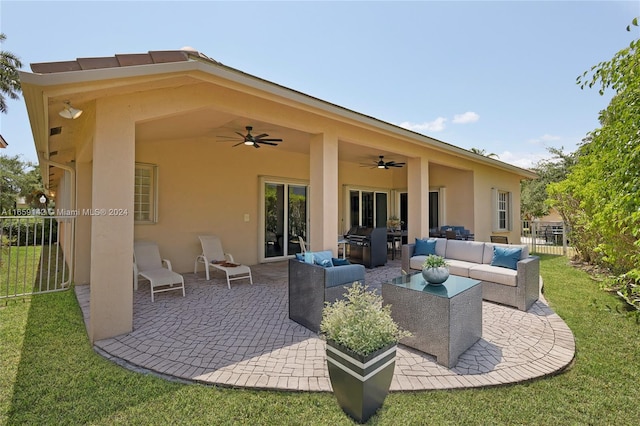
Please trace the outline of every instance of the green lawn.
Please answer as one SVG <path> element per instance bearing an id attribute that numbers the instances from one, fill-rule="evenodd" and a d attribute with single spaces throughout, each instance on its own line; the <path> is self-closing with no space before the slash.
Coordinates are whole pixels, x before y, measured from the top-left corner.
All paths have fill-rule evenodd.
<path id="1" fill-rule="evenodd" d="M 0 424 L 72 425 L 77 424 L 209 424 L 337 425 L 352 423 L 340 410 L 331 393 L 292 393 L 218 388 L 174 383 L 122 369 L 94 353 L 87 339 L 79 306 L 72 291 L 36 296 L 24 301 L 11 301 L 0 307 Z M 623 312 L 621 303 L 614 297 L 599 290 L 598 285 L 583 272 L 571 268 L 564 257 L 544 256 L 541 267 L 545 282 L 546 296 L 553 308 L 568 324 L 575 334 L 577 347 L 576 361 L 572 369 L 559 375 L 527 383 L 494 388 L 452 391 L 433 391 L 390 394 L 380 412 L 368 423 L 384 425 L 463 424 L 467 425 L 510 424 L 556 425 L 561 424 L 597 424 L 640 425 L 640 327 L 635 318 Z"/>

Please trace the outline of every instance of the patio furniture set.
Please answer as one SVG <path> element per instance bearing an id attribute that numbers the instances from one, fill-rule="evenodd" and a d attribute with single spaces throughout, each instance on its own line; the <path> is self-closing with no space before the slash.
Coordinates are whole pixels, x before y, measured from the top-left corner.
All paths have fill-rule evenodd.
<path id="1" fill-rule="evenodd" d="M 440 238 L 416 240 L 416 244 L 406 244 L 402 246 L 402 267 L 403 275 L 382 284 L 382 296 L 385 304 L 390 304 L 393 318 L 403 328 L 411 332 L 412 336 L 399 341 L 404 345 L 435 356 L 438 363 L 452 369 L 462 354 L 482 337 L 482 299 L 514 307 L 523 311 L 528 310 L 539 297 L 539 258 L 529 255 L 527 246 L 490 243 Z M 289 318 L 313 331 L 318 332 L 325 302 L 332 302 L 342 297 L 346 287 L 355 281 L 364 282 L 364 268 L 360 265 L 341 265 L 301 259 L 289 259 Z M 443 284 L 436 286 L 426 283 L 420 272 L 424 260 L 430 253 L 446 258 L 451 275 Z"/>
<path id="2" fill-rule="evenodd" d="M 382 295 L 385 305 L 390 303 L 394 320 L 403 328 L 411 332 L 413 336 L 402 339 L 402 344 L 435 356 L 438 363 L 452 369 L 459 357 L 482 336 L 482 299 L 515 307 L 526 312 L 539 297 L 539 258 L 529 255 L 527 246 L 499 244 L 441 238 L 429 239 L 416 239 L 415 243 L 402 245 L 402 275 L 382 284 Z M 289 318 L 314 332 L 319 333 L 325 303 L 341 299 L 352 282 L 365 282 L 365 267 L 361 264 L 351 264 L 347 259 L 333 258 L 331 251 L 311 252 L 307 251 L 288 261 L 288 277 Z M 137 241 L 134 245 L 134 285 L 137 290 L 139 276 L 150 282 L 152 303 L 156 292 L 179 290 L 185 295 L 184 278 L 173 270 L 169 261 L 161 258 L 157 245 L 153 242 Z M 235 263 L 233 257 L 224 251 L 218 236 L 199 236 L 203 252 L 195 259 L 194 274 L 200 263 L 205 265 L 206 279 L 210 280 L 210 267 L 224 272 L 229 290 L 233 280 L 248 279 L 253 284 L 251 270 L 248 266 Z M 419 272 L 425 259 L 430 254 L 442 256 L 447 261 L 451 276 L 443 284 L 436 286 L 427 283 Z"/>

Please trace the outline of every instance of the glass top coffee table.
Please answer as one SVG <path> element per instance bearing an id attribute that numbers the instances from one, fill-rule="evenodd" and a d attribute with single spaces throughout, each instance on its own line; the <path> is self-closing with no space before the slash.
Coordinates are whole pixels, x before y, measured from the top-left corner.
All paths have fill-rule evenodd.
<path id="1" fill-rule="evenodd" d="M 403 328 L 411 332 L 413 336 L 402 339 L 400 343 L 435 356 L 438 363 L 449 368 L 454 367 L 459 357 L 482 336 L 482 289 L 480 281 L 458 276 L 452 275 L 441 285 L 435 286 L 426 283 L 420 272 L 402 276 L 382 284 L 383 303 L 391 306 L 392 317 Z"/>

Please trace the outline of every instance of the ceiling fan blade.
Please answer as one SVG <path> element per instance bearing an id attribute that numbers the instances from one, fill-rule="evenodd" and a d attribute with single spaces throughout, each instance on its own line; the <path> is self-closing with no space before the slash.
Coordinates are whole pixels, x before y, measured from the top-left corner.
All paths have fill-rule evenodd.
<path id="1" fill-rule="evenodd" d="M 259 140 L 261 141 L 257 141 L 257 143 L 269 145 L 273 146 L 277 146 L 279 144 L 263 140 Z"/>
<path id="2" fill-rule="evenodd" d="M 260 139 L 269 135 L 265 133 L 262 134 L 254 136 L 255 139 Z"/>
<path id="3" fill-rule="evenodd" d="M 271 138 L 267 139 L 259 138 L 254 138 L 260 142 L 268 141 L 273 142 L 282 142 L 282 139 L 278 138 Z"/>
<path id="4" fill-rule="evenodd" d="M 234 132 L 244 139 L 245 139 L 247 138 L 248 137 L 239 132 Z"/>
<path id="5" fill-rule="evenodd" d="M 231 147 L 234 147 L 244 144 L 244 141 L 240 142 L 236 144 L 235 144 Z"/>
<path id="6" fill-rule="evenodd" d="M 253 144 L 254 148 L 260 148 L 260 147 L 255 141 Z"/>

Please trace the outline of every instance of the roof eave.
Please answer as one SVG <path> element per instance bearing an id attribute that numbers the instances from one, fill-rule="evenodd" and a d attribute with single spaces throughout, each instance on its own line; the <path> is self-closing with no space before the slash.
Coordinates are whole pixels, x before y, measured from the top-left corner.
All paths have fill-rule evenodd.
<path id="1" fill-rule="evenodd" d="M 320 99 L 252 75 L 228 66 L 197 53 L 188 53 L 188 61 L 149 64 L 121 67 L 115 67 L 42 74 L 19 71 L 22 87 L 37 86 L 44 88 L 52 86 L 83 83 L 108 79 L 119 79 L 173 73 L 198 71 L 216 76 L 306 105 L 351 120 L 394 134 L 402 138 L 413 140 L 443 151 L 449 152 L 476 162 L 482 163 L 508 171 L 527 179 L 534 179 L 538 177 L 534 172 L 487 157 L 481 156 L 470 151 L 456 146 L 349 109 Z M 43 102 L 38 108 L 44 108 L 47 103 Z M 46 138 L 46 128 L 43 135 Z"/>

